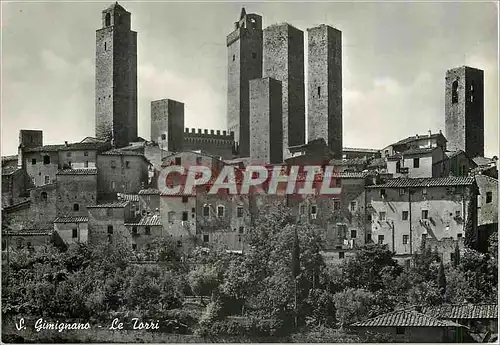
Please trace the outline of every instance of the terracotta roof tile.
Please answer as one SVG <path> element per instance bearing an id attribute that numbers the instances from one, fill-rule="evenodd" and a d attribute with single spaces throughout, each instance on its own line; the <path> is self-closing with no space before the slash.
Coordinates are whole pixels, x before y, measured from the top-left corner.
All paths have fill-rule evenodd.
<path id="1" fill-rule="evenodd" d="M 97 169 L 95 168 L 86 168 L 88 169 L 83 168 L 81 169 L 69 169 L 59 170 L 57 173 L 57 175 L 96 175 L 97 173 Z"/>
<path id="2" fill-rule="evenodd" d="M 159 190 L 150 188 L 151 189 L 144 189 L 139 191 L 138 194 L 141 195 L 160 195 L 160 191 Z"/>
<path id="3" fill-rule="evenodd" d="M 118 200 L 123 201 L 132 201 L 137 202 L 139 201 L 139 197 L 138 194 L 127 194 L 117 193 Z"/>
<path id="4" fill-rule="evenodd" d="M 441 319 L 498 319 L 498 305 L 493 304 L 467 305 L 450 305 L 430 306 L 422 307 L 422 312 L 433 317 Z"/>
<path id="5" fill-rule="evenodd" d="M 377 149 L 358 148 L 356 148 L 344 147 L 342 150 L 344 151 L 342 152 L 349 152 L 372 153 L 378 153 L 381 151 Z"/>
<path id="6" fill-rule="evenodd" d="M 399 188 L 422 187 L 438 187 L 459 186 L 463 186 L 472 185 L 474 182 L 474 177 L 445 177 L 443 178 L 397 178 L 389 179 L 383 184 L 376 185 L 366 186 L 366 188 Z"/>
<path id="7" fill-rule="evenodd" d="M 351 327 L 447 327 L 451 326 L 456 327 L 464 327 L 454 323 L 442 321 L 430 316 L 414 311 L 415 310 L 404 309 L 380 315 L 370 319 L 352 324 Z"/>
<path id="8" fill-rule="evenodd" d="M 147 215 L 149 216 L 144 216 L 136 223 L 127 223 L 124 225 L 144 226 L 160 226 L 162 225 L 161 221 L 161 217 L 158 215 Z"/>
<path id="9" fill-rule="evenodd" d="M 19 229 L 21 230 L 7 231 L 2 231 L 2 235 L 13 236 L 47 236 L 52 234 L 53 233 L 53 229 Z"/>
<path id="10" fill-rule="evenodd" d="M 403 156 L 409 156 L 414 155 L 427 154 L 433 152 L 438 147 L 428 147 L 424 148 L 412 148 L 405 151 L 400 154 Z"/>
<path id="11" fill-rule="evenodd" d="M 129 201 L 117 201 L 115 202 L 106 203 L 95 205 L 87 206 L 87 208 L 122 208 L 126 207 L 129 203 Z"/>
<path id="12" fill-rule="evenodd" d="M 395 146 L 400 145 L 407 144 L 417 140 L 427 139 L 431 138 L 432 139 L 438 138 L 439 136 L 443 137 L 444 140 L 447 141 L 445 137 L 444 137 L 442 133 L 434 133 L 429 137 L 428 133 L 427 135 L 411 136 L 401 140 L 391 145 L 391 146 Z"/>
<path id="13" fill-rule="evenodd" d="M 11 175 L 20 170 L 22 170 L 22 169 L 16 166 L 9 166 L 7 167 L 2 167 L 1 172 L 2 170 L 2 176 L 6 176 Z"/>
<path id="14" fill-rule="evenodd" d="M 70 216 L 66 217 L 57 217 L 54 221 L 54 223 L 81 223 L 88 222 L 88 217 L 84 216 Z"/>
<path id="15" fill-rule="evenodd" d="M 103 155 L 110 155 L 123 156 L 144 156 L 143 154 L 135 151 L 123 150 L 115 149 L 111 149 L 113 150 L 106 151 L 100 154 Z"/>

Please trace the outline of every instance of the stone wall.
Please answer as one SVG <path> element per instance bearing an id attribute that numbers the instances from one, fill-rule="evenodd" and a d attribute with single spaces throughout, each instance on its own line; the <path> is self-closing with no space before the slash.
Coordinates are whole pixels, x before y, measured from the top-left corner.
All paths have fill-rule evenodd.
<path id="1" fill-rule="evenodd" d="M 69 169 L 61 171 L 57 174 L 57 200 L 56 207 L 58 216 L 87 216 L 88 213 L 87 206 L 96 204 L 97 200 L 97 169 L 85 169 L 77 170 Z"/>

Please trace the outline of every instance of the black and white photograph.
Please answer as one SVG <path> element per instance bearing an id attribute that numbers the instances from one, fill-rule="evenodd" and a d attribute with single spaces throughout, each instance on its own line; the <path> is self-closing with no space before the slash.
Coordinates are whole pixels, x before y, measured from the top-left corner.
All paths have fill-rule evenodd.
<path id="1" fill-rule="evenodd" d="M 118 1 L 59 1 L 1 0 L 1 242 L 1 343 L 498 343 L 499 4 L 495 1 Z"/>

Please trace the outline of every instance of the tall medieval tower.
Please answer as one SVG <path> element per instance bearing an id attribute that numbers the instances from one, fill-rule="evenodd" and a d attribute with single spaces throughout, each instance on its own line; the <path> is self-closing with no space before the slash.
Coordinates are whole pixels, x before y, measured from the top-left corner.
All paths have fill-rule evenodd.
<path id="1" fill-rule="evenodd" d="M 484 156 L 484 71 L 466 66 L 458 67 L 447 71 L 445 81 L 445 135 L 448 142 L 446 147 L 450 150 L 462 150 L 470 157 Z"/>
<path id="2" fill-rule="evenodd" d="M 308 30 L 308 137 L 309 141 L 320 138 L 324 138 L 329 148 L 333 153 L 335 158 L 342 159 L 342 121 L 342 60 L 341 31 L 326 25 L 321 25 Z"/>
<path id="3" fill-rule="evenodd" d="M 249 80 L 262 78 L 262 56 L 263 44 L 262 17 L 256 14 L 247 14 L 243 7 L 240 17 L 240 20 L 234 23 L 235 27 L 234 31 L 227 36 L 228 68 L 228 95 L 227 124 L 228 130 L 234 132 L 235 140 L 239 146 L 239 157 L 248 157 L 250 153 L 250 138 L 249 117 L 250 111 L 249 88 Z"/>
<path id="4" fill-rule="evenodd" d="M 127 146 L 129 142 L 137 140 L 137 33 L 131 30 L 131 14 L 117 3 L 102 11 L 102 28 L 96 31 L 96 77 L 95 93 L 96 138 L 112 141 L 115 147 Z"/>

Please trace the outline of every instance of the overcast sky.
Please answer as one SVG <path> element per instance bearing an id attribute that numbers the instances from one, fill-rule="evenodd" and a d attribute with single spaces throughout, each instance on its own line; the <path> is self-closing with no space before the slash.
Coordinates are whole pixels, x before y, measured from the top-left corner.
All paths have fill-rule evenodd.
<path id="1" fill-rule="evenodd" d="M 343 31 L 343 90 L 344 146 L 353 147 L 380 148 L 404 137 L 444 129 L 444 81 L 446 70 L 465 65 L 485 70 L 485 152 L 487 156 L 498 155 L 498 39 L 497 7 L 495 3 L 357 3 L 353 2 L 309 3 L 248 2 L 172 3 L 122 2 L 122 6 L 132 13 L 132 29 L 138 32 L 138 96 L 139 136 L 150 139 L 150 101 L 163 98 L 171 98 L 185 103 L 185 127 L 226 129 L 227 61 L 225 41 L 244 4 L 248 13 L 254 12 L 263 16 L 264 27 L 279 22 L 287 22 L 303 30 L 319 24 L 328 24 Z M 94 136 L 95 30 L 101 27 L 101 12 L 111 2 L 77 3 L 2 3 L 2 104 L 1 155 L 17 153 L 19 129 L 40 129 L 44 131 L 44 144 L 79 141 L 88 136 Z"/>

